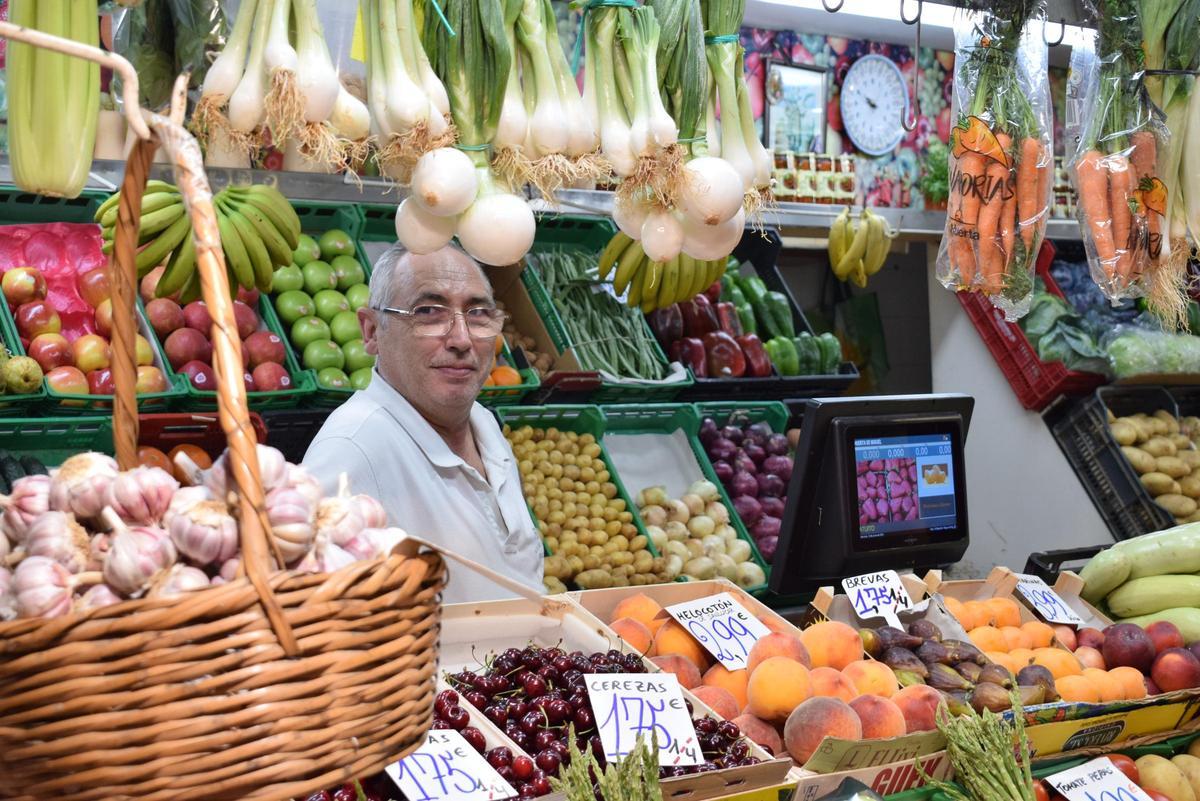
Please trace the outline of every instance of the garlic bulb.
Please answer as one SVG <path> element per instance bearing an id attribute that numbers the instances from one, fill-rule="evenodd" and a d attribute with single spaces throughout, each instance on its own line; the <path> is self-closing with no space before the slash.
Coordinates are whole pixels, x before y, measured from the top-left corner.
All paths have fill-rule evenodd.
<path id="1" fill-rule="evenodd" d="M 106 584 L 95 584 L 74 602 L 75 611 L 84 611 L 120 603 L 123 599 L 110 587 Z"/>
<path id="2" fill-rule="evenodd" d="M 146 525 L 158 524 L 166 511 L 179 484 L 174 477 L 160 468 L 142 466 L 119 474 L 110 485 L 106 497 L 106 502 L 126 523 Z"/>
<path id="3" fill-rule="evenodd" d="M 255 446 L 260 475 L 264 492 L 269 492 L 285 483 L 288 465 L 282 453 L 273 447 L 260 444 Z M 227 449 L 216 461 L 211 468 L 203 473 L 202 481 L 216 499 L 224 499 L 231 492 L 235 491 L 236 487 L 227 469 L 229 452 Z"/>
<path id="4" fill-rule="evenodd" d="M 6 534 L 12 542 L 18 545 L 23 542 L 29 525 L 37 516 L 49 510 L 49 500 L 51 477 L 44 475 L 34 475 L 21 478 L 13 483 L 11 492 L 3 503 L 3 513 L 0 517 L 0 530 Z"/>
<path id="5" fill-rule="evenodd" d="M 266 497 L 266 509 L 274 540 L 285 562 L 289 565 L 305 556 L 312 546 L 316 532 L 314 525 L 314 508 L 308 497 L 300 491 L 286 487 L 280 487 L 269 492 Z"/>
<path id="6" fill-rule="evenodd" d="M 238 555 L 225 561 L 220 567 L 218 574 L 211 579 L 211 585 L 216 586 L 234 581 L 237 577 L 241 564 L 241 559 Z"/>
<path id="7" fill-rule="evenodd" d="M 318 480 L 302 467 L 288 463 L 286 472 L 285 485 L 303 494 L 314 508 L 320 503 L 324 496 L 323 490 Z"/>
<path id="8" fill-rule="evenodd" d="M 111 534 L 105 533 L 100 533 L 92 536 L 89 545 L 89 559 L 87 569 L 97 571 L 102 570 L 105 557 L 109 550 L 112 538 Z"/>
<path id="9" fill-rule="evenodd" d="M 201 570 L 194 567 L 176 564 L 158 579 L 148 593 L 148 597 L 167 597 L 198 589 L 202 589 L 210 586 L 210 582 L 206 574 Z"/>
<path id="10" fill-rule="evenodd" d="M 227 506 L 222 502 L 214 500 L 205 486 L 184 488 L 176 492 L 164 517 L 164 523 L 175 546 L 189 561 L 199 565 L 219 564 L 227 560 L 237 552 L 239 541 L 237 522 L 229 513 Z"/>
<path id="11" fill-rule="evenodd" d="M 306 573 L 330 573 L 357 561 L 355 556 L 331 541 L 320 539 L 317 544 L 294 568 L 297 572 Z"/>
<path id="12" fill-rule="evenodd" d="M 86 452 L 69 458 L 52 474 L 49 491 L 49 507 L 54 510 L 70 511 L 79 519 L 97 518 L 105 507 L 108 488 L 118 475 L 117 463 L 111 457 L 93 452 Z"/>
<path id="13" fill-rule="evenodd" d="M 95 573 L 84 573 L 73 575 L 64 567 L 51 559 L 39 556 L 31 556 L 22 561 L 17 567 L 13 577 L 13 588 L 16 598 L 16 609 L 19 617 L 30 618 L 38 617 L 47 618 L 62 616 L 72 611 L 72 590 L 78 585 L 98 582 L 101 578 Z"/>
<path id="14" fill-rule="evenodd" d="M 370 560 L 388 555 L 393 548 L 407 536 L 403 529 L 370 527 L 363 530 L 353 538 L 342 545 L 345 550 L 359 560 Z"/>
<path id="15" fill-rule="evenodd" d="M 0 529 L 0 564 L 3 564 L 7 559 L 11 551 L 11 544 L 7 535 Z"/>
<path id="16" fill-rule="evenodd" d="M 7 621 L 17 618 L 17 602 L 15 590 L 13 573 L 6 568 L 0 566 L 0 621 Z"/>
<path id="17" fill-rule="evenodd" d="M 28 529 L 24 549 L 29 556 L 40 556 L 49 558 L 62 565 L 71 573 L 79 573 L 88 569 L 90 554 L 90 544 L 88 532 L 80 525 L 69 512 L 49 511 L 36 518 Z"/>
<path id="18" fill-rule="evenodd" d="M 325 538 L 340 546 L 351 540 L 366 527 L 361 510 L 360 504 L 349 496 L 347 475 L 343 472 L 339 478 L 339 487 L 337 495 L 322 500 L 317 507 L 316 520 L 316 536 Z"/>
<path id="19" fill-rule="evenodd" d="M 351 499 L 358 505 L 365 527 L 369 529 L 383 528 L 387 527 L 388 517 L 387 512 L 379 501 L 371 496 L 364 494 L 357 494 Z"/>
<path id="20" fill-rule="evenodd" d="M 125 595 L 136 597 L 154 582 L 158 575 L 173 565 L 176 559 L 176 551 L 167 532 L 161 528 L 146 526 L 128 527 L 109 509 L 105 509 L 104 518 L 114 530 L 110 547 L 104 559 L 103 572 L 104 579 L 112 588 Z"/>

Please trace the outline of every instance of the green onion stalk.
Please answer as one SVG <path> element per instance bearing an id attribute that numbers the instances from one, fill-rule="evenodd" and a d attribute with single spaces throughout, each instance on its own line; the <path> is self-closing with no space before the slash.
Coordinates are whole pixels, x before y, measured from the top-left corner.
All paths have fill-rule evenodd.
<path id="1" fill-rule="evenodd" d="M 91 166 L 100 104 L 99 66 L 92 62 L 12 40 L 9 45 L 7 77 L 9 133 L 9 149 L 14 182 L 24 190 L 51 196 L 77 197 L 83 189 Z M 58 2 L 11 0 L 8 19 L 15 24 L 98 47 L 99 29 L 96 0 L 62 0 Z"/>
<path id="2" fill-rule="evenodd" d="M 243 77 L 259 0 L 244 0 L 239 7 L 234 23 L 223 48 L 208 70 L 201 88 L 201 94 L 190 118 L 189 125 L 204 149 L 206 166 L 245 168 L 250 167 L 249 154 L 255 143 L 250 135 L 236 131 L 230 123 L 227 113 L 228 103 Z"/>

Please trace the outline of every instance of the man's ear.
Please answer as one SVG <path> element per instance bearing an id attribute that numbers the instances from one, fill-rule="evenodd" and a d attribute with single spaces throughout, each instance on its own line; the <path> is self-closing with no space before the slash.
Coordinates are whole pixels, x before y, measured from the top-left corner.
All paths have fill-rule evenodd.
<path id="1" fill-rule="evenodd" d="M 379 352 L 378 347 L 377 337 L 380 332 L 380 327 L 375 311 L 365 306 L 357 309 L 357 316 L 363 336 L 364 349 L 368 354 L 378 356 Z"/>

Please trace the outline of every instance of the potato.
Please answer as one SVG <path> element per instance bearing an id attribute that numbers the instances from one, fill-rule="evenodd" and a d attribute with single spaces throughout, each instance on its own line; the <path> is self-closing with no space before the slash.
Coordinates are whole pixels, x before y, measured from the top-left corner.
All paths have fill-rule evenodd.
<path id="1" fill-rule="evenodd" d="M 1155 459 L 1156 469 L 1157 472 L 1164 473 L 1174 478 L 1180 478 L 1190 475 L 1191 471 L 1189 467 L 1179 458 L 1172 456 L 1166 456 Z"/>
<path id="2" fill-rule="evenodd" d="M 1121 446 L 1122 452 L 1138 474 L 1144 474 L 1154 471 L 1155 467 L 1155 458 L 1141 449 L 1133 446 Z"/>
<path id="3" fill-rule="evenodd" d="M 1200 499 L 1200 480 L 1190 475 L 1179 479 L 1178 483 L 1180 487 L 1180 493 L 1194 499 Z"/>
<path id="4" fill-rule="evenodd" d="M 1195 513 L 1199 507 L 1196 501 L 1184 495 L 1176 493 L 1169 493 L 1161 495 L 1155 497 L 1155 502 L 1166 510 L 1175 517 L 1187 517 Z"/>
<path id="5" fill-rule="evenodd" d="M 1188 436 L 1178 433 L 1166 435 L 1176 446 L 1177 451 L 1191 450 L 1194 448 L 1194 444 Z"/>
<path id="6" fill-rule="evenodd" d="M 1160 409 L 1154 412 L 1153 418 L 1161 421 L 1166 425 L 1168 434 L 1176 434 L 1180 433 L 1180 424 L 1177 418 L 1168 411 Z"/>
<path id="7" fill-rule="evenodd" d="M 1190 784 L 1197 799 L 1200 799 L 1200 758 L 1186 754 L 1182 754 L 1172 757 L 1170 761 L 1181 771 Z"/>
<path id="8" fill-rule="evenodd" d="M 1200 466 L 1200 450 L 1192 449 L 1178 450 L 1176 456 L 1180 459 L 1193 471 Z"/>
<path id="9" fill-rule="evenodd" d="M 1182 519 L 1182 523 L 1191 523 L 1200 522 L 1200 509 L 1197 512 L 1187 517 Z"/>
<path id="10" fill-rule="evenodd" d="M 1112 411 L 1106 407 L 1106 414 L 1107 422 L 1112 423 L 1116 418 Z"/>
<path id="11" fill-rule="evenodd" d="M 1137 441 L 1139 432 L 1136 426 L 1125 420 L 1116 420 L 1110 427 L 1114 439 L 1121 445 L 1132 445 Z"/>
<path id="12" fill-rule="evenodd" d="M 1187 778 L 1181 769 L 1165 758 L 1157 755 L 1148 755 L 1137 759 L 1135 763 L 1140 775 L 1139 785 L 1145 789 L 1157 791 L 1168 797 L 1172 801 L 1197 801 L 1197 796 Z"/>
<path id="13" fill-rule="evenodd" d="M 1177 449 L 1173 442 L 1165 437 L 1159 436 L 1154 436 L 1140 447 L 1153 457 L 1172 456 L 1176 455 Z"/>
<path id="14" fill-rule="evenodd" d="M 1159 472 L 1149 472 L 1141 476 L 1140 480 L 1143 485 L 1151 495 L 1156 496 L 1167 494 L 1173 492 L 1177 486 L 1182 489 L 1181 485 L 1179 485 L 1169 475 Z"/>
<path id="15" fill-rule="evenodd" d="M 1162 436 L 1171 433 L 1167 422 L 1158 417 L 1148 416 L 1146 421 L 1151 427 L 1156 436 Z"/>

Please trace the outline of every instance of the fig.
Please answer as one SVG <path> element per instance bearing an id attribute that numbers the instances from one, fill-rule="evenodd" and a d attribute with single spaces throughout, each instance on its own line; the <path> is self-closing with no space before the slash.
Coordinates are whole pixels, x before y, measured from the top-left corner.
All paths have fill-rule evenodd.
<path id="1" fill-rule="evenodd" d="M 914 673 L 923 678 L 928 675 L 928 669 L 922 661 L 911 651 L 905 648 L 893 647 L 885 651 L 880 660 L 895 671 L 905 671 Z"/>
<path id="2" fill-rule="evenodd" d="M 923 676 L 915 671 L 901 670 L 893 670 L 898 683 L 901 688 L 916 685 L 923 685 L 925 682 Z"/>
<path id="3" fill-rule="evenodd" d="M 949 650 L 951 657 L 950 662 L 955 663 L 966 661 L 970 661 L 983 666 L 988 664 L 988 660 L 980 650 L 972 644 L 956 640 L 945 640 L 941 643 Z"/>
<path id="4" fill-rule="evenodd" d="M 1039 665 L 1028 665 L 1019 671 L 1016 678 L 1018 685 L 1023 687 L 1040 686 L 1045 690 L 1043 702 L 1053 702 L 1059 700 L 1059 695 L 1056 689 L 1053 675 L 1046 667 Z"/>
<path id="5" fill-rule="evenodd" d="M 944 691 L 943 694 L 946 704 L 947 712 L 952 715 L 957 716 L 969 715 L 972 711 L 969 702 L 969 694 L 965 691 Z"/>
<path id="6" fill-rule="evenodd" d="M 925 681 L 928 685 L 941 690 L 971 690 L 973 685 L 949 665 L 938 663 L 929 664 L 929 674 Z"/>
<path id="7" fill-rule="evenodd" d="M 970 696 L 970 703 L 976 712 L 982 713 L 985 709 L 994 712 L 999 712 L 1011 709 L 1012 699 L 1009 691 L 997 684 L 989 682 L 985 682 L 975 686 Z"/>
<path id="8" fill-rule="evenodd" d="M 875 630 L 863 628 L 858 630 L 861 641 L 862 639 L 864 653 L 873 658 L 878 658 L 884 650 L 881 639 Z"/>
<path id="9" fill-rule="evenodd" d="M 916 655 L 921 661 L 927 665 L 938 664 L 948 665 L 960 660 L 955 660 L 944 643 L 933 641 L 926 641 L 919 646 L 916 650 Z"/>
<path id="10" fill-rule="evenodd" d="M 884 650 L 894 647 L 898 647 L 910 649 L 914 649 L 920 646 L 923 642 L 922 638 L 911 635 L 904 631 L 890 626 L 883 626 L 875 630 L 883 646 Z"/>
<path id="11" fill-rule="evenodd" d="M 907 630 L 910 635 L 926 640 L 941 641 L 942 637 L 941 630 L 935 624 L 930 621 L 922 619 L 914 622 L 908 625 Z"/>
<path id="12" fill-rule="evenodd" d="M 1006 692 L 1012 689 L 1015 683 L 1014 678 L 1009 670 L 1003 666 L 995 663 L 991 663 L 982 667 L 977 682 L 994 684 L 1004 688 Z"/>
<path id="13" fill-rule="evenodd" d="M 1028 707 L 1048 702 L 1049 700 L 1046 695 L 1046 689 L 1041 684 L 1030 686 L 1018 686 L 1017 691 L 1021 699 L 1021 703 L 1022 707 Z"/>
<path id="14" fill-rule="evenodd" d="M 974 682 L 978 681 L 982 671 L 982 667 L 973 662 L 963 662 L 955 665 L 955 670 L 961 675 L 969 681 Z"/>

